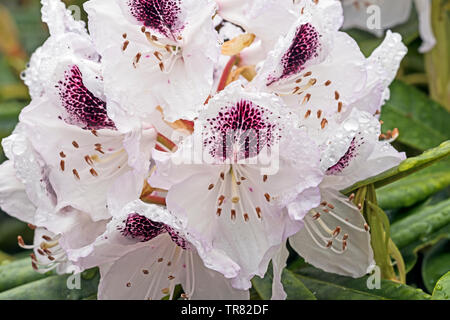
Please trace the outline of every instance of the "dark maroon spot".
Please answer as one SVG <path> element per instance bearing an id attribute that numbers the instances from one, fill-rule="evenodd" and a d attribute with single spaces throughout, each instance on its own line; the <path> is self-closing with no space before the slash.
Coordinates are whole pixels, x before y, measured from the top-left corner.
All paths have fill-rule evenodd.
<path id="1" fill-rule="evenodd" d="M 340 159 L 336 164 L 327 169 L 326 174 L 327 175 L 332 175 L 337 174 L 341 172 L 347 167 L 348 167 L 352 159 L 357 156 L 357 150 L 360 145 L 357 145 L 355 137 L 351 142 L 350 146 L 347 151 Z"/>
<path id="2" fill-rule="evenodd" d="M 166 225 L 162 223 L 152 221 L 144 216 L 140 215 L 136 213 L 131 213 L 127 218 L 125 222 L 125 226 L 118 228 L 124 236 L 139 240 L 139 241 L 144 242 L 148 241 L 165 232 L 166 232 Z"/>
<path id="3" fill-rule="evenodd" d="M 222 161 L 227 159 L 233 161 L 250 158 L 258 155 L 265 146 L 270 147 L 278 137 L 274 132 L 277 126 L 270 121 L 269 117 L 272 113 L 255 104 L 251 101 L 241 100 L 233 106 L 222 107 L 216 117 L 207 120 L 213 133 L 208 135 L 204 141 L 204 146 L 210 148 L 210 153 L 213 157 Z"/>
<path id="4" fill-rule="evenodd" d="M 184 28 L 180 21 L 181 7 L 180 9 L 181 0 L 129 0 L 128 5 L 130 9 L 130 14 L 145 26 L 175 40 L 175 36 Z"/>
<path id="5" fill-rule="evenodd" d="M 287 51 L 283 56 L 281 60 L 282 70 L 281 76 L 277 77 L 269 76 L 267 86 L 278 80 L 291 76 L 300 72 L 304 69 L 306 61 L 318 56 L 318 50 L 320 46 L 319 40 L 320 36 L 312 24 L 308 23 L 298 26 L 293 42 Z"/>
<path id="6" fill-rule="evenodd" d="M 166 229 L 170 236 L 173 242 L 183 249 L 185 250 L 189 250 L 191 248 L 189 242 L 182 236 L 181 236 L 179 232 L 170 227 L 171 226 L 166 225 Z"/>
<path id="7" fill-rule="evenodd" d="M 61 99 L 61 102 L 67 113 L 68 117 L 64 119 L 67 123 L 79 126 L 87 130 L 112 129 L 116 129 L 114 122 L 107 116 L 106 103 L 102 100 L 98 98 L 90 91 L 84 85 L 81 72 L 77 65 L 73 65 L 70 69 L 64 72 L 64 80 L 58 82 L 59 95 Z"/>

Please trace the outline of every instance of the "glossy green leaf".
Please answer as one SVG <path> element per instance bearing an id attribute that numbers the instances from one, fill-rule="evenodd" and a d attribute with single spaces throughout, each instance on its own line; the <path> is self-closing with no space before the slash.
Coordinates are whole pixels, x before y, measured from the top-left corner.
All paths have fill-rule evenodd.
<path id="1" fill-rule="evenodd" d="M 14 261 L 4 265 L 0 266 L 0 292 L 1 292 L 35 281 L 46 277 L 46 275 L 37 272 L 32 268 L 31 264 L 31 260 L 29 257 L 20 260 Z"/>
<path id="2" fill-rule="evenodd" d="M 405 214 L 405 218 L 398 220 L 391 225 L 391 237 L 400 250 L 405 261 L 407 271 L 411 270 L 417 260 L 417 253 L 422 249 L 434 244 L 442 239 L 450 238 L 450 199 L 432 205 L 426 205 L 413 209 L 413 213 Z"/>
<path id="3" fill-rule="evenodd" d="M 428 198 L 430 196 L 449 186 L 450 186 L 450 160 L 443 160 L 425 169 L 386 186 L 382 187 L 377 190 L 377 198 L 379 206 L 385 209 L 396 209 L 404 207 L 409 207 Z"/>
<path id="4" fill-rule="evenodd" d="M 450 240 L 442 240 L 434 246 L 425 254 L 422 264 L 422 276 L 424 284 L 428 291 L 432 292 L 437 282 L 444 274 L 450 270 Z"/>
<path id="5" fill-rule="evenodd" d="M 81 274 L 80 285 L 80 289 L 69 289 L 68 283 L 72 283 L 67 279 L 72 275 L 55 275 L 51 276 L 19 286 L 9 290 L 0 293 L 0 300 L 78 300 L 91 297 L 97 293 L 97 290 L 100 276 L 97 269 L 92 269 L 86 271 Z"/>
<path id="6" fill-rule="evenodd" d="M 424 169 L 437 162 L 446 158 L 450 155 L 450 140 L 442 143 L 437 147 L 430 149 L 415 157 L 411 157 L 403 161 L 397 166 L 375 176 L 359 182 L 341 191 L 344 194 L 348 194 L 366 185 L 374 184 L 375 188 L 379 188 L 394 182 L 423 169 Z"/>
<path id="7" fill-rule="evenodd" d="M 282 282 L 285 291 L 287 295 L 287 300 L 316 300 L 316 298 L 313 294 L 302 282 L 298 277 L 288 269 L 284 269 L 282 275 Z M 272 295 L 272 283 L 273 277 L 272 272 L 270 267 L 264 278 L 262 278 L 257 276 L 252 279 L 253 288 L 254 288 L 260 297 L 264 300 L 270 300 Z"/>
<path id="8" fill-rule="evenodd" d="M 302 268 L 295 274 L 313 293 L 319 300 L 417 300 L 430 299 L 430 295 L 427 294 L 420 289 L 415 288 L 387 280 L 380 280 L 380 288 L 369 289 L 368 283 L 372 285 L 372 279 L 367 279 L 371 276 L 367 276 L 357 279 L 349 277 L 345 277 L 329 273 L 311 267 L 309 268 Z"/>
<path id="9" fill-rule="evenodd" d="M 434 300 L 450 300 L 450 271 L 440 278 L 433 291 L 432 298 Z"/>
<path id="10" fill-rule="evenodd" d="M 390 88 L 391 90 L 391 97 L 382 108 L 381 115 L 381 120 L 383 121 L 382 130 L 384 132 L 398 127 L 400 133 L 397 139 L 398 142 L 422 151 L 438 146 L 442 142 L 450 139 L 450 131 L 448 125 L 450 122 L 450 113 L 440 105 L 429 98 L 421 91 L 412 86 L 398 81 L 394 81 Z"/>

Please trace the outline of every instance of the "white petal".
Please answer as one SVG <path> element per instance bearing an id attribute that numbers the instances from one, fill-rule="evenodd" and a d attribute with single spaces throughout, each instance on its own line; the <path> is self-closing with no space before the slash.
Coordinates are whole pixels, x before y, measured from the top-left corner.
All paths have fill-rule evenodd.
<path id="1" fill-rule="evenodd" d="M 435 46 L 436 42 L 433 32 L 431 17 L 432 18 L 431 0 L 414 0 L 415 5 L 418 12 L 419 24 L 419 32 L 423 42 L 419 49 L 419 52 L 424 53 L 429 51 Z"/>
<path id="2" fill-rule="evenodd" d="M 286 247 L 286 244 L 281 244 L 276 253 L 272 259 L 273 271 L 272 294 L 271 300 L 285 300 L 287 296 L 285 291 L 281 282 L 281 276 L 283 271 L 287 264 L 287 260 L 289 255 L 289 252 Z"/>
<path id="3" fill-rule="evenodd" d="M 2 210 L 10 215 L 28 223 L 34 223 L 34 214 L 36 210 L 35 205 L 31 202 L 26 193 L 25 187 L 21 181 L 16 178 L 16 171 L 13 163 L 10 159 L 0 165 L 0 176 L 2 177 L 0 181 L 0 206 Z"/>
<path id="4" fill-rule="evenodd" d="M 331 189 L 322 189 L 322 199 L 332 206 L 322 206 L 313 210 L 304 220 L 305 226 L 295 235 L 289 239 L 291 246 L 309 263 L 325 271 L 347 276 L 360 277 L 366 274 L 374 264 L 372 249 L 370 243 L 370 236 L 369 231 L 366 231 L 364 226 L 365 222 L 363 216 L 356 207 L 343 196 Z M 318 212 L 320 213 L 320 218 L 316 220 L 312 217 Z"/>

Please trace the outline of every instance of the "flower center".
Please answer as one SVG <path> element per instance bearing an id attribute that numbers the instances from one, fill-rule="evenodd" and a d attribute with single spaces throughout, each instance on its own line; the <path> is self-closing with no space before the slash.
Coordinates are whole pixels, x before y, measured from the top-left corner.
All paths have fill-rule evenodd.
<path id="1" fill-rule="evenodd" d="M 136 239 L 140 240 L 141 242 L 145 242 L 150 240 L 163 233 L 166 232 L 165 224 L 161 223 L 155 222 L 143 216 L 136 213 L 133 213 L 128 216 L 125 223 L 125 227 L 121 231 L 122 235 Z"/>
<path id="2" fill-rule="evenodd" d="M 82 74 L 78 66 L 74 65 L 64 72 L 64 80 L 59 81 L 57 86 L 62 104 L 68 115 L 65 121 L 70 124 L 79 126 L 86 130 L 111 129 L 116 129 L 113 121 L 107 116 L 106 102 L 98 98 L 90 91 L 86 87 L 83 82 Z"/>
<path id="3" fill-rule="evenodd" d="M 130 14 L 145 26 L 150 28 L 169 38 L 175 39 L 175 35 L 179 34 L 184 26 L 180 23 L 179 16 L 181 12 L 180 4 L 181 0 L 129 0 L 128 5 L 130 9 Z"/>
<path id="4" fill-rule="evenodd" d="M 207 119 L 211 130 L 204 139 L 204 146 L 210 148 L 210 153 L 212 157 L 221 161 L 227 160 L 236 161 L 253 157 L 258 155 L 264 146 L 270 147 L 278 137 L 275 133 L 276 125 L 271 122 L 269 117 L 272 113 L 262 108 L 250 101 L 242 99 L 234 105 L 222 107 L 216 117 Z"/>
<path id="5" fill-rule="evenodd" d="M 287 51 L 283 56 L 281 60 L 282 71 L 281 76 L 277 77 L 269 76 L 267 86 L 281 79 L 289 77 L 302 71 L 305 67 L 306 62 L 311 59 L 318 56 L 318 50 L 320 46 L 319 40 L 320 36 L 316 29 L 309 22 L 298 27 L 292 43 Z"/>

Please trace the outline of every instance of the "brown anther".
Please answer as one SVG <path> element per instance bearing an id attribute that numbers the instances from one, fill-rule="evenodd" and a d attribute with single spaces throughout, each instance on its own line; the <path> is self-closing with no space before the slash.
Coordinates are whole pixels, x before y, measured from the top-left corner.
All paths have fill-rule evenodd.
<path id="1" fill-rule="evenodd" d="M 338 112 L 341 112 L 343 107 L 343 103 L 342 102 L 338 102 Z"/>
<path id="2" fill-rule="evenodd" d="M 334 95 L 335 93 L 335 100 L 339 100 L 340 95 L 338 91 L 335 91 Z"/>
<path id="3" fill-rule="evenodd" d="M 292 93 L 293 94 L 297 93 L 300 89 L 300 87 L 295 87 Z"/>
<path id="4" fill-rule="evenodd" d="M 47 241 L 52 241 L 52 238 L 46 235 L 43 235 L 42 238 L 43 239 Z"/>
<path id="5" fill-rule="evenodd" d="M 79 148 L 79 144 L 75 141 L 72 141 L 72 145 L 76 148 Z"/>
<path id="6" fill-rule="evenodd" d="M 328 202 L 324 201 L 320 203 L 321 206 L 325 206 L 328 204 L 326 203 Z"/>
<path id="7" fill-rule="evenodd" d="M 249 221 L 249 215 L 246 213 L 245 212 L 243 216 L 244 218 L 245 223 L 246 222 Z"/>
<path id="8" fill-rule="evenodd" d="M 369 227 L 367 223 L 364 224 L 364 229 L 367 231 L 369 231 Z"/>
<path id="9" fill-rule="evenodd" d="M 163 62 L 160 62 L 159 65 L 159 67 L 162 73 L 165 69 L 165 67 Z"/>
<path id="10" fill-rule="evenodd" d="M 311 115 L 311 110 L 308 109 L 305 114 L 304 118 L 306 119 L 307 118 Z"/>
<path id="11" fill-rule="evenodd" d="M 341 227 L 337 226 L 333 232 L 333 236 L 335 236 L 339 235 L 339 234 L 341 231 Z"/>
<path id="12" fill-rule="evenodd" d="M 224 172 L 222 172 L 220 173 L 220 177 L 223 181 L 224 179 L 224 175 L 225 177 Z"/>
<path id="13" fill-rule="evenodd" d="M 208 187 L 208 190 L 210 190 L 214 188 L 214 184 L 210 184 Z"/>
<path id="14" fill-rule="evenodd" d="M 381 114 L 380 110 L 376 110 L 375 115 L 377 115 Z"/>
<path id="15" fill-rule="evenodd" d="M 75 169 L 72 170 L 72 171 L 75 177 L 79 180 L 80 180 L 80 177 L 77 170 Z"/>
<path id="16" fill-rule="evenodd" d="M 51 251 L 46 248 L 43 248 L 44 253 L 48 255 L 51 255 L 53 253 Z M 42 249 L 42 246 L 41 247 Z"/>
<path id="17" fill-rule="evenodd" d="M 309 94 L 306 94 L 303 100 L 302 104 L 304 104 L 308 102 L 309 102 L 310 98 L 311 98 L 311 94 L 307 93 Z"/>
<path id="18" fill-rule="evenodd" d="M 321 127 L 323 130 L 328 123 L 327 119 L 325 118 L 323 118 L 321 122 Z"/>
<path id="19" fill-rule="evenodd" d="M 268 178 L 268 176 L 267 175 L 263 175 L 263 182 L 266 182 Z"/>
<path id="20" fill-rule="evenodd" d="M 264 195 L 266 199 L 267 202 L 270 202 L 271 197 L 270 196 L 268 193 L 265 193 Z"/>
<path id="21" fill-rule="evenodd" d="M 302 78 L 300 78 L 296 80 L 295 83 L 300 83 L 302 80 Z"/>
<path id="22" fill-rule="evenodd" d="M 222 205 L 225 198 L 224 194 L 223 196 L 222 194 L 218 199 L 218 205 L 221 206 Z"/>
<path id="23" fill-rule="evenodd" d="M 313 216 L 312 218 L 315 220 L 319 219 L 321 215 L 319 212 L 316 212 Z"/>
<path id="24" fill-rule="evenodd" d="M 241 182 L 239 181 L 236 182 L 237 185 L 241 185 Z"/>
<path id="25" fill-rule="evenodd" d="M 344 241 L 348 239 L 349 235 L 348 237 L 348 234 L 344 234 L 343 238 L 341 239 L 344 240 Z"/>
<path id="26" fill-rule="evenodd" d="M 325 208 L 324 210 L 323 208 L 323 212 L 328 213 L 329 213 L 329 210 Z"/>
<path id="27" fill-rule="evenodd" d="M 61 158 L 65 158 L 66 156 L 64 152 L 62 150 L 59 154 Z"/>
<path id="28" fill-rule="evenodd" d="M 125 33 L 121 36 L 125 39 L 127 38 L 127 34 Z"/>
<path id="29" fill-rule="evenodd" d="M 234 220 L 236 219 L 236 211 L 237 210 L 233 209 L 231 211 L 231 219 Z"/>
<path id="30" fill-rule="evenodd" d="M 139 62 L 141 58 L 142 54 L 138 52 L 135 57 L 135 62 L 136 64 L 139 63 Z"/>
<path id="31" fill-rule="evenodd" d="M 344 240 L 342 243 L 342 250 L 346 250 L 347 244 L 348 243 Z"/>
<path id="32" fill-rule="evenodd" d="M 183 299 L 188 299 L 188 295 L 184 293 L 179 296 Z"/>
<path id="33" fill-rule="evenodd" d="M 261 218 L 261 211 L 260 207 L 257 207 L 255 208 L 258 218 L 262 219 Z"/>
<path id="34" fill-rule="evenodd" d="M 354 197 L 355 199 L 355 194 L 353 193 L 349 196 L 348 200 L 349 198 L 349 201 L 353 201 Z"/>
<path id="35" fill-rule="evenodd" d="M 331 83 L 330 79 L 329 81 L 328 79 L 324 84 L 325 86 L 329 86 Z"/>
<path id="36" fill-rule="evenodd" d="M 125 41 L 124 42 L 122 47 L 122 51 L 126 51 L 127 48 L 129 44 L 129 41 L 127 40 Z"/>
<path id="37" fill-rule="evenodd" d="M 32 260 L 37 262 L 37 259 L 34 253 L 30 253 L 30 256 Z"/>
<path id="38" fill-rule="evenodd" d="M 326 246 L 328 248 L 332 246 L 332 242 L 333 241 L 329 240 Z"/>
<path id="39" fill-rule="evenodd" d="M 41 256 L 45 256 L 45 255 L 44 251 L 39 248 L 37 250 L 38 254 L 43 255 Z"/>
<path id="40" fill-rule="evenodd" d="M 327 204 L 327 205 L 330 209 L 334 209 L 335 208 L 334 205 L 333 205 L 330 203 Z"/>
<path id="41" fill-rule="evenodd" d="M 50 261 L 54 261 L 55 259 L 53 256 L 49 255 L 48 258 Z"/>
<path id="42" fill-rule="evenodd" d="M 357 207 L 360 211 L 362 209 L 362 205 L 363 204 L 359 203 L 358 202 Z"/>
<path id="43" fill-rule="evenodd" d="M 307 72 L 302 76 L 306 77 L 310 76 L 312 73 L 313 72 L 309 71 Z"/>
<path id="44" fill-rule="evenodd" d="M 61 171 L 64 171 L 65 169 L 65 162 L 66 161 L 62 160 L 61 159 L 60 164 Z"/>
<path id="45" fill-rule="evenodd" d="M 149 274 L 149 271 L 147 269 L 143 269 L 142 271 L 144 275 L 145 273 L 145 275 Z"/>
<path id="46" fill-rule="evenodd" d="M 162 55 L 159 51 L 155 51 L 154 54 L 155 57 L 160 61 L 162 61 Z"/>
<path id="47" fill-rule="evenodd" d="M 317 112 L 317 118 L 320 119 L 322 114 L 322 110 L 319 109 Z"/>
<path id="48" fill-rule="evenodd" d="M 220 217 L 222 210 L 221 208 L 217 208 L 216 215 Z"/>
<path id="49" fill-rule="evenodd" d="M 170 260 L 167 264 L 167 266 L 172 266 L 170 265 L 172 264 Z"/>
<path id="50" fill-rule="evenodd" d="M 156 261 L 160 263 L 163 261 L 163 258 L 160 258 Z"/>
<path id="51" fill-rule="evenodd" d="M 168 280 L 172 280 L 176 278 L 175 277 L 171 275 L 169 275 L 168 278 Z"/>
<path id="52" fill-rule="evenodd" d="M 97 131 L 95 130 L 91 130 L 91 132 L 94 136 L 98 136 Z"/>
<path id="53" fill-rule="evenodd" d="M 98 174 L 95 169 L 91 168 L 90 171 L 91 175 L 95 177 L 99 176 L 98 175 Z"/>
<path id="54" fill-rule="evenodd" d="M 131 283 L 129 281 L 127 284 L 126 282 L 126 287 L 131 287 Z"/>
<path id="55" fill-rule="evenodd" d="M 141 32 L 144 33 L 146 32 L 146 27 L 144 26 L 141 27 Z"/>
<path id="56" fill-rule="evenodd" d="M 242 176 L 240 179 L 243 181 L 247 179 L 246 178 Z"/>
<path id="57" fill-rule="evenodd" d="M 38 268 L 35 262 L 32 261 L 31 264 L 32 264 L 32 268 L 35 270 L 38 270 Z"/>
<path id="58" fill-rule="evenodd" d="M 317 83 L 317 79 L 313 78 L 314 79 L 310 79 L 309 84 L 311 85 L 315 85 Z"/>
<path id="59" fill-rule="evenodd" d="M 84 158 L 87 164 L 91 166 L 93 165 L 93 161 L 91 157 L 88 155 L 87 154 Z"/>

